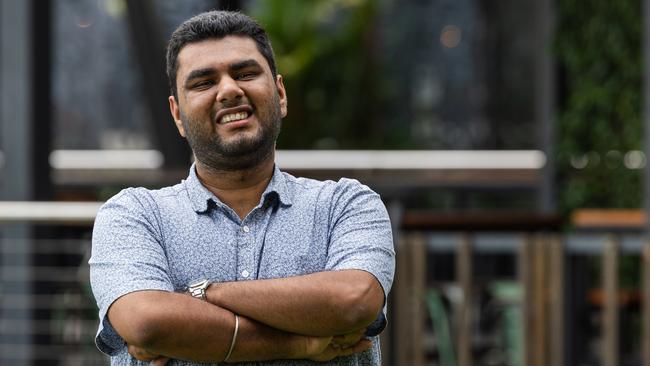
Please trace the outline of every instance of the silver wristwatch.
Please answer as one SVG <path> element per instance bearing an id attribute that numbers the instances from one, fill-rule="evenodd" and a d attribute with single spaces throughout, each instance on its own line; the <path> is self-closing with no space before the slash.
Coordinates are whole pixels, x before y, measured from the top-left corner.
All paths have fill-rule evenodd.
<path id="1" fill-rule="evenodd" d="M 190 295 L 194 297 L 205 301 L 206 299 L 206 290 L 210 283 L 211 282 L 206 279 L 189 284 L 187 290 Z"/>

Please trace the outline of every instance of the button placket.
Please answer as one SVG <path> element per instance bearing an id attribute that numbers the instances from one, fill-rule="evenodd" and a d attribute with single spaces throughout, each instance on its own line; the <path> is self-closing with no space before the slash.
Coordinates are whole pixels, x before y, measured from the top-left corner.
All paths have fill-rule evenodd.
<path id="1" fill-rule="evenodd" d="M 245 280 L 250 279 L 252 274 L 251 269 L 253 265 L 250 260 L 252 254 L 254 250 L 254 236 L 252 233 L 251 225 L 243 224 L 240 228 L 241 245 L 242 244 L 244 249 L 245 248 L 241 254 L 240 252 L 239 265 L 240 270 L 238 278 Z"/>

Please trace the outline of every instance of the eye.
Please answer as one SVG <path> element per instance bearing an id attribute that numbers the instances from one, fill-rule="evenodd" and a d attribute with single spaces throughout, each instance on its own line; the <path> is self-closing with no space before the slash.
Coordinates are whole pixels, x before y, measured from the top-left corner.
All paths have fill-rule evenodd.
<path id="1" fill-rule="evenodd" d="M 215 83 L 211 80 L 202 80 L 204 81 L 200 81 L 192 85 L 192 89 L 206 89 L 213 85 Z"/>
<path id="2" fill-rule="evenodd" d="M 237 80 L 250 80 L 257 76 L 257 73 L 250 71 L 246 72 L 243 72 L 237 75 Z"/>

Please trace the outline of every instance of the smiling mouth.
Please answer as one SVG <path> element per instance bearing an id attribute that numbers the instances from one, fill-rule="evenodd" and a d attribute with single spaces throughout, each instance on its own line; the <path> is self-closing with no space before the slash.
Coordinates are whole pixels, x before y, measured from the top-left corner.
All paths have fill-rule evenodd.
<path id="1" fill-rule="evenodd" d="M 238 112 L 224 115 L 220 120 L 219 123 L 224 124 L 225 124 L 238 121 L 243 120 L 249 117 L 250 113 L 246 111 L 241 111 L 243 112 Z"/>

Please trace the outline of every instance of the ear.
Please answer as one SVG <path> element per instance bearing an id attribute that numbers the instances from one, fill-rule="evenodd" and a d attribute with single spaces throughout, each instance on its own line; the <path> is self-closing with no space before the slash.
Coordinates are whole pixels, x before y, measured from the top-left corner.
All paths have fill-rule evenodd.
<path id="1" fill-rule="evenodd" d="M 278 74 L 276 78 L 276 86 L 280 100 L 281 114 L 283 118 L 286 117 L 287 113 L 287 106 L 288 102 L 285 88 L 283 83 L 283 79 L 281 75 Z"/>
<path id="2" fill-rule="evenodd" d="M 180 111 L 179 106 L 173 95 L 168 97 L 169 103 L 170 111 L 175 124 L 181 136 L 186 137 L 184 129 L 183 124 L 180 117 Z"/>

